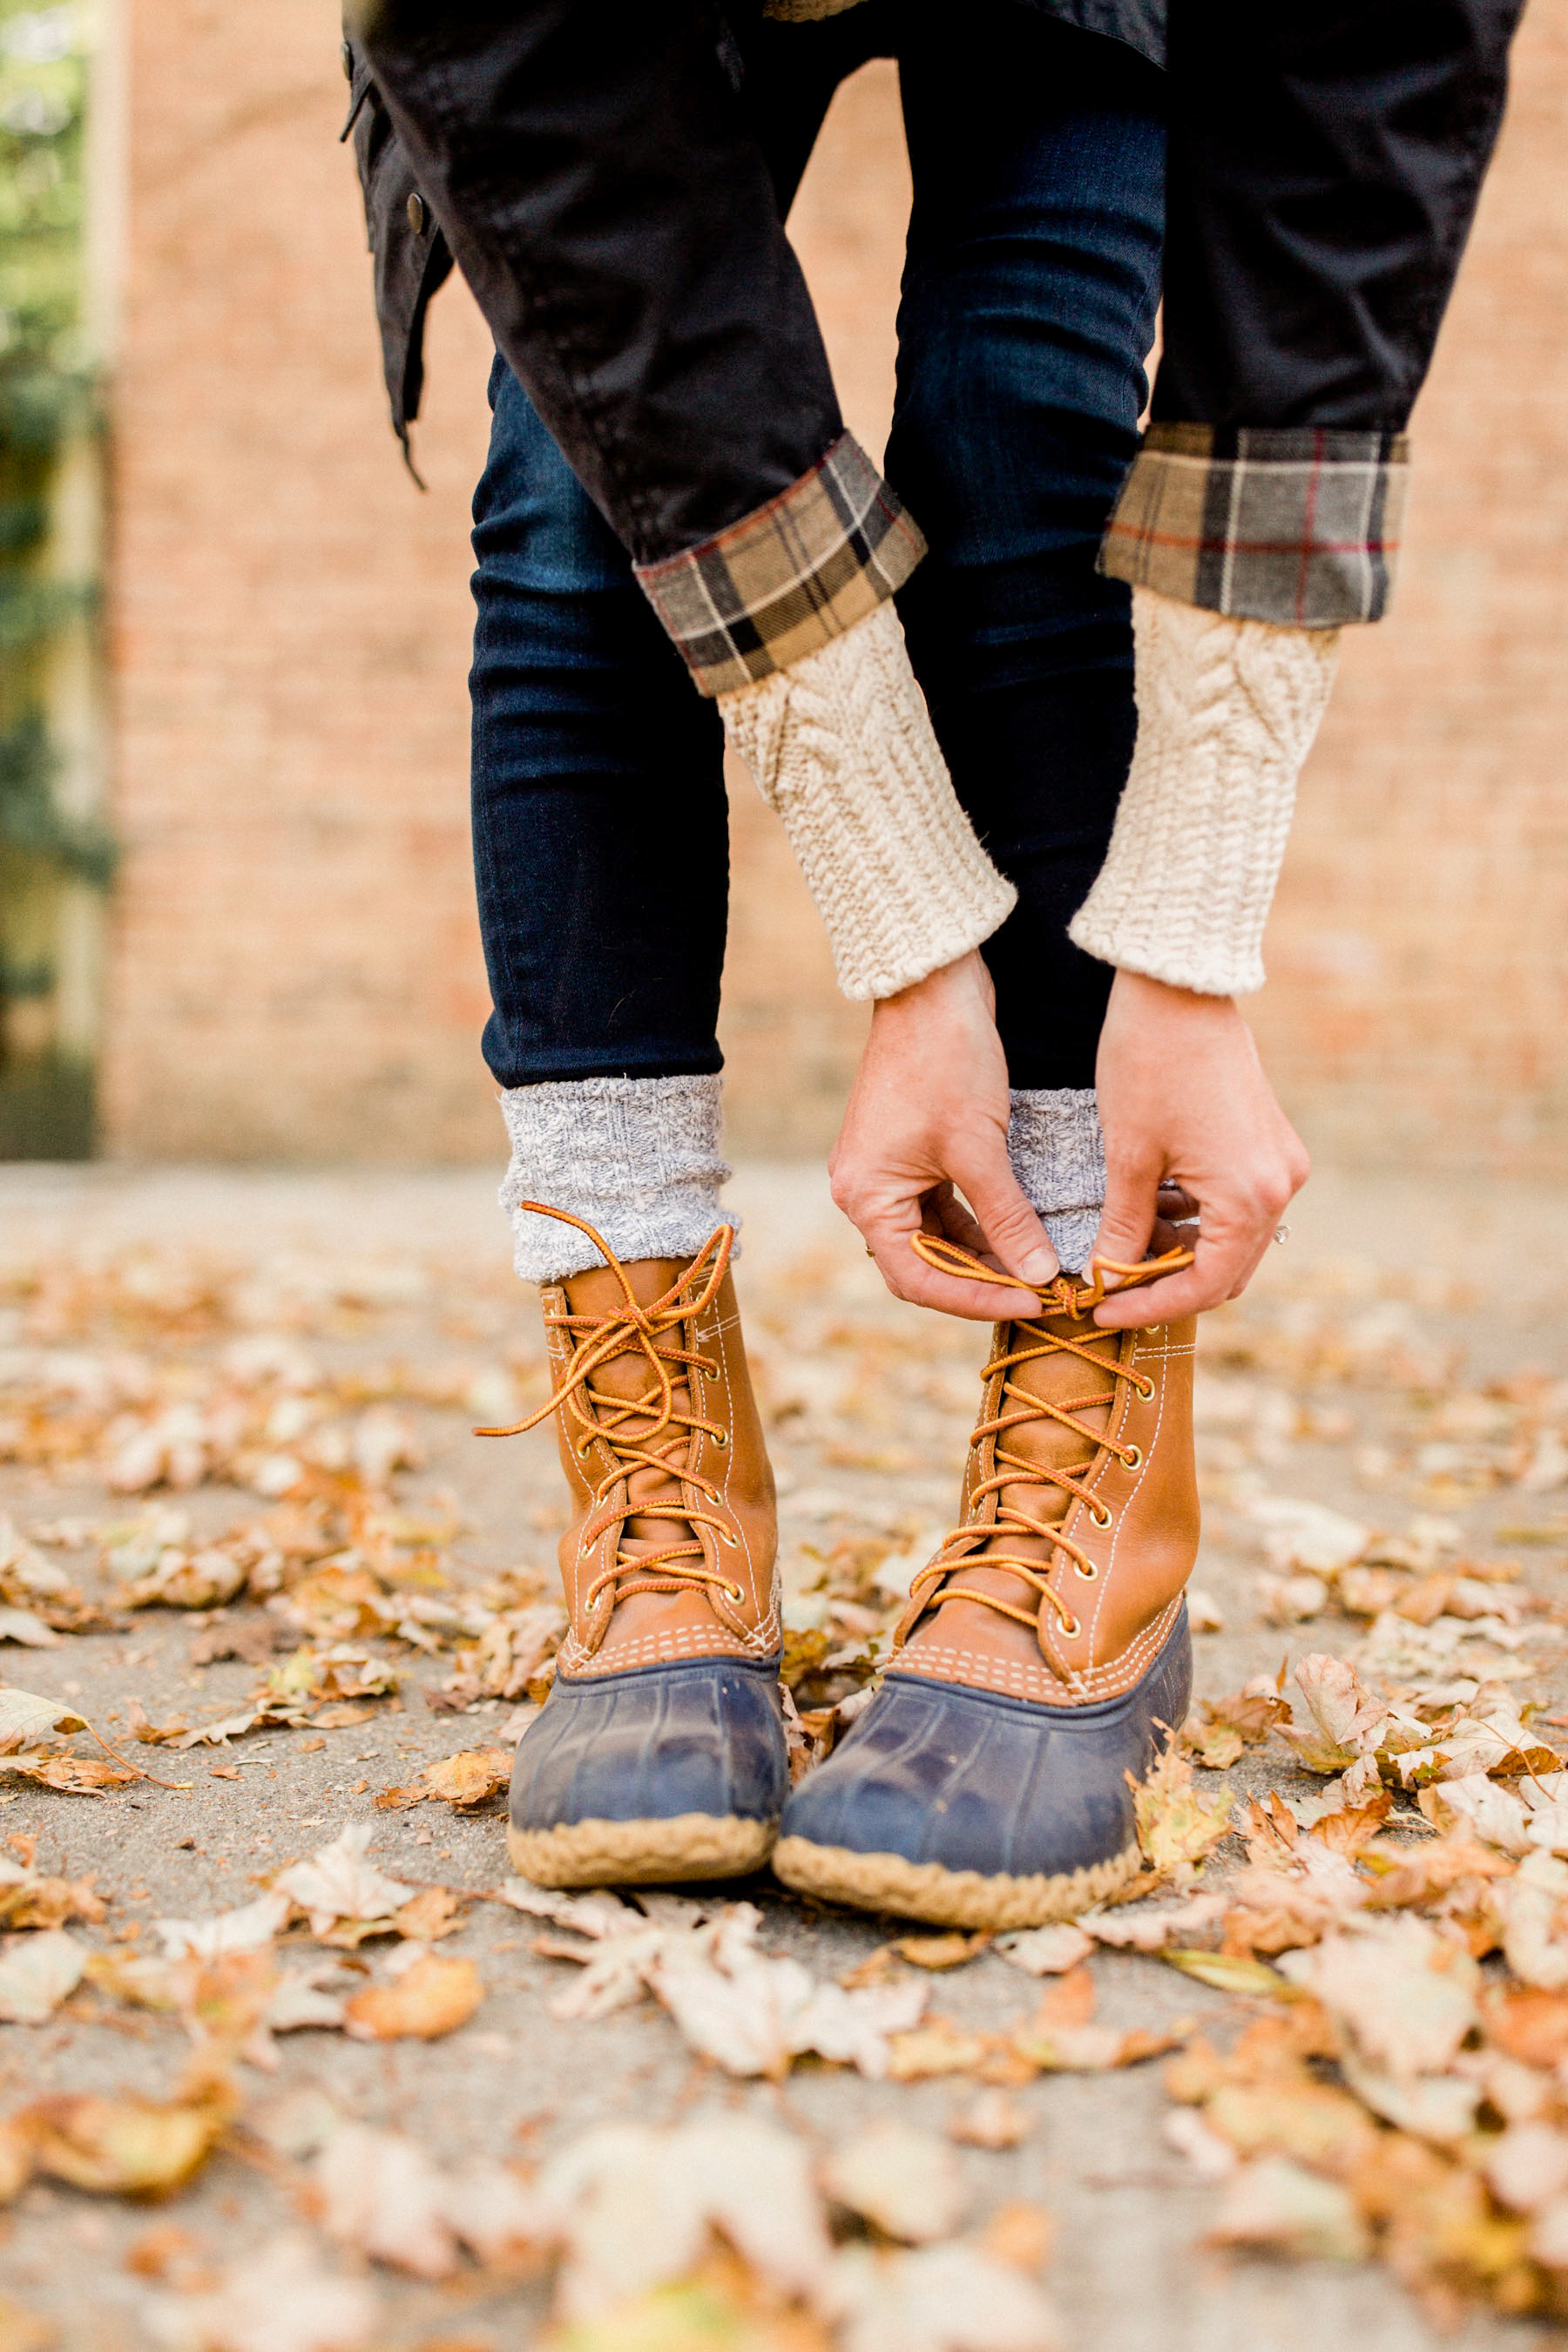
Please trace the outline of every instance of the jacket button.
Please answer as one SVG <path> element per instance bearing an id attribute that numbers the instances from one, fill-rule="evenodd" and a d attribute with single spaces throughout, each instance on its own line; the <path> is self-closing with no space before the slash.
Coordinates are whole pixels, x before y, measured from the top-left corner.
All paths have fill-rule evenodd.
<path id="1" fill-rule="evenodd" d="M 419 193 L 414 191 L 407 198 L 406 212 L 410 227 L 416 236 L 423 236 L 426 224 L 426 208 L 423 198 Z"/>
<path id="2" fill-rule="evenodd" d="M 341 59 L 345 78 L 352 81 L 353 71 L 353 55 L 351 44 L 345 38 L 341 45 Z"/>

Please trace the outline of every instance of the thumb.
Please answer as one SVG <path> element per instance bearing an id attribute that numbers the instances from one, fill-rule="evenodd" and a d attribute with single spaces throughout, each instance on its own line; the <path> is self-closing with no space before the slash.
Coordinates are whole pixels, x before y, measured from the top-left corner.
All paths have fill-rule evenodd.
<path id="1" fill-rule="evenodd" d="M 960 1180 L 990 1249 L 1005 1269 L 1034 1290 L 1053 1281 L 1059 1271 L 1059 1261 L 1043 1225 L 1014 1174 L 1004 1147 L 997 1155 L 998 1163 Z"/>
<path id="2" fill-rule="evenodd" d="M 1090 1257 L 1130 1265 L 1141 1262 L 1146 1253 L 1158 1213 L 1160 1168 L 1154 1161 L 1126 1161 L 1108 1164 L 1107 1193 Z M 1115 1286 L 1111 1276 L 1106 1286 Z"/>

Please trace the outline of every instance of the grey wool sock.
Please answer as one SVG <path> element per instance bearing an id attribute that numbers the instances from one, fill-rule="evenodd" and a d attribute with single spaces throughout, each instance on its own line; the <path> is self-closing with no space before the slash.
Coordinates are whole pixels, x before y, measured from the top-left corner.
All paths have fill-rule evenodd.
<path id="1" fill-rule="evenodd" d="M 1064 1270 L 1076 1274 L 1085 1269 L 1105 1198 L 1104 1145 L 1094 1089 L 1014 1089 L 1011 1095 L 1008 1147 L 1014 1171 L 1029 1202 L 1041 1217 Z"/>
<path id="2" fill-rule="evenodd" d="M 499 1097 L 511 1144 L 511 1160 L 499 1196 L 513 1224 L 516 1271 L 526 1282 L 551 1283 L 605 1262 L 590 1242 L 569 1224 L 521 1210 L 518 1203 L 530 1199 L 569 1213 L 595 1226 L 622 1261 L 694 1255 L 721 1223 L 720 1192 L 731 1171 L 720 1155 L 722 1081 L 714 1074 L 643 1079 L 603 1077 L 507 1089 Z"/>

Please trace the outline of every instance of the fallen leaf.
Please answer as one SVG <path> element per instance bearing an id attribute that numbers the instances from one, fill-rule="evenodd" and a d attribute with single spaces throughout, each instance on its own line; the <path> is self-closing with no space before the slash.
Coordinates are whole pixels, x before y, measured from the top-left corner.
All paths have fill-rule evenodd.
<path id="1" fill-rule="evenodd" d="M 511 1752 L 501 1748 L 464 1752 L 426 1766 L 424 1776 L 432 1796 L 458 1809 L 473 1808 L 505 1790 L 509 1784 L 512 1763 Z"/>
<path id="2" fill-rule="evenodd" d="M 1177 1903 L 1138 1903 L 1107 1911 L 1085 1914 L 1079 1925 L 1097 1944 L 1150 1953 L 1159 1952 L 1183 1937 L 1199 1934 L 1216 1925 L 1226 1913 L 1226 1897 L 1207 1892 L 1194 1894 Z"/>
<path id="3" fill-rule="evenodd" d="M 1076 1924 L 1064 1923 L 1030 1929 L 1007 1932 L 995 1937 L 994 1947 L 1000 1958 L 1027 1975 L 1037 1977 L 1065 1973 L 1078 1965 L 1093 1948 L 1093 1938 Z"/>
<path id="4" fill-rule="evenodd" d="M 30 1869 L 0 1860 L 0 1929 L 48 1929 L 60 1927 L 72 1918 L 100 1925 L 106 1916 L 106 1906 L 89 1876 L 74 1882 L 54 1877 L 40 1877 Z"/>
<path id="5" fill-rule="evenodd" d="M 963 1965 L 983 1954 L 993 1939 L 988 1933 L 971 1934 L 956 1932 L 909 1935 L 895 1938 L 890 1948 L 909 1964 L 931 1972 L 941 1972 Z"/>
<path id="6" fill-rule="evenodd" d="M 1210 2244 L 1258 2248 L 1296 2257 L 1348 2262 L 1363 2261 L 1371 2250 L 1371 2237 L 1349 2190 L 1340 2182 L 1329 2180 L 1284 2157 L 1268 2156 L 1239 2165 L 1222 2186 L 1220 2208 L 1207 2237 Z"/>
<path id="7" fill-rule="evenodd" d="M 393 1922 L 400 1937 L 426 1944 L 437 1941 L 461 1927 L 461 1899 L 444 1886 L 429 1886 L 423 1889 L 393 1915 Z"/>
<path id="8" fill-rule="evenodd" d="M 60 2003 L 81 1980 L 87 1948 L 75 1938 L 61 1930 L 47 1930 L 12 1939 L 0 1955 L 0 2021 L 37 2025 L 47 2021 Z"/>
<path id="9" fill-rule="evenodd" d="M 268 1945 L 287 1923 L 292 1905 L 288 1894 L 273 1889 L 246 1905 L 199 1922 L 163 1917 L 153 1922 L 168 1959 L 194 1957 L 210 1962 L 228 1953 L 257 1950 Z"/>
<path id="10" fill-rule="evenodd" d="M 392 1984 L 374 1986 L 352 1996 L 344 2005 L 347 2032 L 357 2040 L 434 2039 L 457 2030 L 470 2018 L 484 1998 L 484 1988 L 476 1965 L 469 1959 L 424 1954 Z"/>
<path id="11" fill-rule="evenodd" d="M 29 2137 L 35 2168 L 85 2191 L 142 2197 L 163 2196 L 183 2185 L 201 2166 L 227 2119 L 225 2109 L 216 2103 L 162 2102 L 132 2095 L 79 2095 L 40 2099 L 12 2119 Z"/>
<path id="12" fill-rule="evenodd" d="M 0 1754 L 7 1754 L 50 1732 L 75 1732 L 89 1729 L 87 1720 L 61 1702 L 13 1687 L 0 1687 Z"/>
<path id="13" fill-rule="evenodd" d="M 1279 1734 L 1308 1770 L 1326 1775 L 1342 1772 L 1376 1748 L 1390 1711 L 1366 1689 L 1350 1664 L 1323 1654 L 1312 1654 L 1299 1664 L 1294 1677 L 1312 1720 L 1309 1728 L 1280 1724 Z"/>
<path id="14" fill-rule="evenodd" d="M 34 1611 L 21 1607 L 0 1606 L 0 1642 L 12 1642 L 23 1646 L 37 1648 L 59 1646 L 61 1637 Z"/>
<path id="15" fill-rule="evenodd" d="M 1184 1974 L 1224 1992 L 1268 1997 L 1290 1996 L 1293 1989 L 1289 1979 L 1265 1963 L 1247 1956 L 1194 1949 L 1167 1948 L 1161 1955 L 1168 1963 Z"/>
<path id="16" fill-rule="evenodd" d="M 315 2250 L 303 2233 L 289 2232 L 272 2239 L 233 2265 L 221 2286 L 209 2293 L 159 2300 L 148 2315 L 153 2333 L 166 2352 L 360 2352 L 370 2341 L 376 2324 L 376 2299 L 367 2283 L 322 2270 Z"/>
<path id="17" fill-rule="evenodd" d="M 1282 1966 L 1293 1981 L 1305 1985 L 1350 2034 L 1355 2046 L 1371 2065 L 1405 2078 L 1443 2072 L 1479 2020 L 1479 1970 L 1465 1948 L 1439 1936 L 1428 1923 L 1407 1914 L 1365 1921 L 1327 1936 L 1314 1949 L 1288 1954 Z"/>
<path id="18" fill-rule="evenodd" d="M 100 1795 L 109 1788 L 132 1784 L 144 1776 L 132 1769 L 100 1758 L 77 1756 L 68 1752 L 57 1754 L 10 1754 L 0 1758 L 0 1773 L 24 1778 L 63 1793 Z"/>
<path id="19" fill-rule="evenodd" d="M 458 2245 L 447 2214 L 447 2189 L 437 2168 L 417 2142 L 405 2134 L 347 2122 L 331 2134 L 316 2158 L 311 2180 L 322 2227 L 337 2242 L 366 2256 L 427 2279 L 445 2278 L 458 2266 Z"/>
<path id="20" fill-rule="evenodd" d="M 1059 2352 L 1061 2339 L 1054 2310 L 1037 2284 L 978 2247 L 960 2242 L 885 2252 L 861 2247 L 844 2247 L 834 2258 L 818 2306 L 837 2324 L 842 2352 Z"/>
<path id="21" fill-rule="evenodd" d="M 274 1885 L 308 1913 L 312 1933 L 320 1937 L 341 1920 L 354 1922 L 387 1920 L 416 1893 L 414 1888 L 383 1874 L 367 1858 L 371 1824 L 346 1822 L 336 1840 L 309 1860 L 296 1863 L 279 1874 Z"/>
<path id="22" fill-rule="evenodd" d="M 977 2071 L 985 2065 L 996 2048 L 993 2036 L 963 2031 L 944 2017 L 929 2019 L 923 2025 L 892 2035 L 887 2074 L 892 2082 L 908 2082 Z"/>
<path id="23" fill-rule="evenodd" d="M 946 2126 L 948 2137 L 959 2144 L 999 2152 L 1021 2145 L 1030 2133 L 1030 2117 L 1003 2088 L 993 2088 L 982 2091 L 972 2103 L 951 2118 Z"/>
<path id="24" fill-rule="evenodd" d="M 1193 1767 L 1174 1745 L 1167 1748 L 1141 1783 L 1130 1776 L 1140 1846 L 1153 1873 L 1162 1877 L 1189 1873 L 1227 1834 L 1235 1799 L 1227 1789 L 1211 1802 L 1200 1798 L 1193 1785 Z"/>
<path id="25" fill-rule="evenodd" d="M 566 2251 L 557 2285 L 557 2310 L 568 2323 L 595 2320 L 642 2294 L 689 2275 L 700 2262 L 716 2229 L 778 2295 L 814 2300 L 829 2264 L 830 2248 L 806 2148 L 795 2137 L 758 2117 L 735 2114 L 700 2117 L 669 2132 L 627 2124 L 604 2126 L 582 2135 L 549 2160 L 534 2183 L 534 2194 Z M 679 2352 L 683 2339 L 676 2336 L 669 2352 Z"/>
<path id="26" fill-rule="evenodd" d="M 822 2185 L 832 2200 L 869 2221 L 889 2238 L 921 2245 L 952 2235 L 970 2200 L 963 2175 L 948 2147 L 910 2125 L 890 2119 L 871 2125 L 832 2151 L 819 2168 Z"/>

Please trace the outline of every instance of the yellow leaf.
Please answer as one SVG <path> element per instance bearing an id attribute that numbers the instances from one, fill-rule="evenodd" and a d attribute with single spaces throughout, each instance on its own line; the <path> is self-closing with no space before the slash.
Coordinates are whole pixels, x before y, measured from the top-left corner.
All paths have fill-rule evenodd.
<path id="1" fill-rule="evenodd" d="M 352 1997 L 344 2005 L 348 2033 L 358 2040 L 437 2039 L 463 2025 L 484 1998 L 484 1986 L 472 1960 L 427 1955 L 420 1958 L 392 1984 L 372 1987 Z"/>
<path id="2" fill-rule="evenodd" d="M 478 1805 L 508 1787 L 513 1759 L 510 1750 L 493 1748 L 477 1751 L 465 1751 L 425 1767 L 424 1778 L 432 1795 L 460 1809 Z"/>
<path id="3" fill-rule="evenodd" d="M 1222 1790 L 1213 1802 L 1203 1800 L 1193 1787 L 1193 1766 L 1173 1746 L 1159 1759 L 1142 1783 L 1128 1779 L 1132 1789 L 1139 1845 L 1153 1870 L 1162 1874 L 1181 1865 L 1200 1863 L 1229 1831 L 1234 1799 L 1230 1790 Z"/>
<path id="4" fill-rule="evenodd" d="M 972 1935 L 957 1932 L 937 1935 L 910 1935 L 895 1939 L 890 1948 L 909 1964 L 933 1972 L 943 1971 L 964 1964 L 986 1950 L 992 1939 L 988 1933 Z"/>
<path id="5" fill-rule="evenodd" d="M 1294 1988 L 1279 1971 L 1254 1958 L 1197 1949 L 1170 1949 L 1161 1955 L 1171 1966 L 1222 1992 L 1296 1998 Z"/>
<path id="6" fill-rule="evenodd" d="M 13 2118 L 13 2126 L 24 2130 L 30 2139 L 35 2168 L 82 2190 L 142 2197 L 161 2197 L 184 2184 L 200 2168 L 223 2126 L 225 2116 L 218 2105 L 160 2102 L 134 2095 L 81 2095 L 40 2099 Z"/>
<path id="7" fill-rule="evenodd" d="M 919 2027 L 891 2036 L 889 2045 L 889 2078 L 897 2081 L 911 2081 L 973 2071 L 984 2066 L 993 2049 L 992 2036 L 963 2032 L 945 2019 L 936 2018 Z"/>

